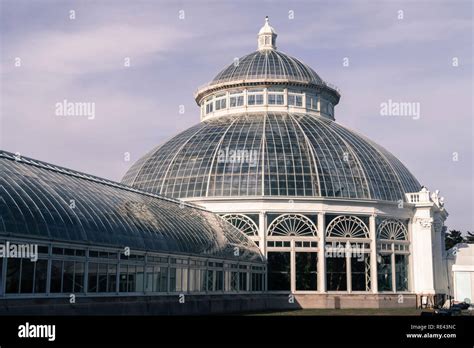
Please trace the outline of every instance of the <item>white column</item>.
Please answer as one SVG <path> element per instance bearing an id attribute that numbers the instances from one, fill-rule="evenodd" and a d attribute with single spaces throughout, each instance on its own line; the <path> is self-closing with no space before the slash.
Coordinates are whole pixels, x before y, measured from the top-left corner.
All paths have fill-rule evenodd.
<path id="1" fill-rule="evenodd" d="M 371 240 L 370 243 L 370 268 L 371 290 L 372 293 L 378 293 L 377 276 L 377 254 L 376 231 L 376 215 L 371 215 L 369 218 L 369 235 Z"/>
<path id="2" fill-rule="evenodd" d="M 396 264 L 395 255 L 395 244 L 392 244 L 391 247 L 392 252 L 391 255 L 391 260 L 392 278 L 391 276 L 392 282 L 392 291 L 395 292 L 396 292 L 396 273 L 395 262 Z"/>
<path id="3" fill-rule="evenodd" d="M 267 231 L 266 214 L 264 211 L 260 211 L 259 214 L 259 226 L 258 224 L 259 230 L 258 229 L 259 237 L 259 246 L 260 250 L 266 259 L 267 255 L 266 251 L 267 247 L 266 243 L 267 235 Z M 263 281 L 264 282 L 263 287 L 264 291 L 267 291 L 268 287 L 268 266 L 267 266 Z"/>
<path id="4" fill-rule="evenodd" d="M 413 219 L 410 219 L 408 223 L 408 229 L 407 227 L 408 233 L 409 248 L 408 263 L 408 290 L 411 292 L 415 291 L 414 290 L 414 284 L 413 263 L 413 248 L 412 244 L 413 242 L 412 231 Z"/>
<path id="5" fill-rule="evenodd" d="M 259 231 L 258 229 L 259 237 L 259 247 L 262 254 L 266 256 L 266 236 L 267 232 L 266 219 L 266 215 L 264 211 L 259 212 Z"/>
<path id="6" fill-rule="evenodd" d="M 346 282 L 347 292 L 350 293 L 352 292 L 352 266 L 351 262 L 352 256 L 351 248 L 351 244 L 350 242 L 346 242 L 345 247 L 345 251 L 346 271 L 347 276 L 346 278 Z"/>
<path id="7" fill-rule="evenodd" d="M 433 218 L 432 238 L 433 242 L 433 257 L 434 279 L 434 288 L 437 293 L 447 293 L 447 289 L 446 268 L 443 261 L 444 247 L 444 241 L 442 240 L 444 236 L 442 232 L 443 223 L 442 219 L 438 218 L 438 213 L 434 211 Z"/>
<path id="8" fill-rule="evenodd" d="M 291 239 L 290 246 L 291 244 L 290 261 L 290 285 L 291 293 L 294 294 L 296 290 L 296 277 L 295 270 L 296 272 L 295 262 L 296 264 L 295 255 L 295 241 Z"/>
<path id="9" fill-rule="evenodd" d="M 318 235 L 319 239 L 318 244 L 318 262 L 317 266 L 318 278 L 318 291 L 322 293 L 326 292 L 326 269 L 325 246 L 325 213 L 318 213 Z"/>
<path id="10" fill-rule="evenodd" d="M 429 209 L 417 209 L 412 226 L 412 243 L 413 263 L 414 285 L 413 290 L 418 294 L 424 294 L 426 295 L 435 293 L 434 284 L 434 278 L 432 246 L 432 220 Z"/>

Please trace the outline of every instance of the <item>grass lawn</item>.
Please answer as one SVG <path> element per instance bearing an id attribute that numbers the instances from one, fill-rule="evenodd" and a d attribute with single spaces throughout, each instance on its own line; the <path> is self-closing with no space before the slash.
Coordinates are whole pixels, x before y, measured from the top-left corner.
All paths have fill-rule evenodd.
<path id="1" fill-rule="evenodd" d="M 422 311 L 431 311 L 428 309 L 402 308 L 372 308 L 368 309 L 305 309 L 282 311 L 273 312 L 255 313 L 249 315 L 268 316 L 334 316 L 343 315 L 356 316 L 360 315 L 379 316 L 419 316 Z"/>

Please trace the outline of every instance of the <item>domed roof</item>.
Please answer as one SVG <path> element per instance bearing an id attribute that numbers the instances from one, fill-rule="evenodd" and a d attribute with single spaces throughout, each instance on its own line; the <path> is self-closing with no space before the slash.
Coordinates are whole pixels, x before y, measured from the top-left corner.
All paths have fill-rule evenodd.
<path id="1" fill-rule="evenodd" d="M 314 70 L 307 65 L 295 58 L 276 50 L 260 50 L 251 53 L 241 58 L 237 61 L 224 68 L 210 83 L 211 86 L 227 82 L 235 82 L 244 80 L 244 82 L 255 80 L 280 80 L 283 82 L 292 82 L 310 84 L 321 86 L 325 85 L 323 81 Z"/>
<path id="2" fill-rule="evenodd" d="M 145 191 L 177 198 L 206 197 L 237 197 L 260 196 L 307 197 L 336 197 L 392 201 L 405 200 L 404 193 L 420 191 L 420 184 L 398 159 L 381 147 L 366 138 L 326 118 L 304 114 L 269 112 L 263 113 L 240 114 L 206 120 L 183 132 L 150 152 L 134 164 L 122 179 L 123 183 Z"/>

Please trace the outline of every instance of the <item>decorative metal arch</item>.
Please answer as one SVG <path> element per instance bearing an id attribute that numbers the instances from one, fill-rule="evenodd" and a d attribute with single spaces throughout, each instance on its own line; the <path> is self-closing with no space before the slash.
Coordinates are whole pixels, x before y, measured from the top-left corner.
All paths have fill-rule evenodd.
<path id="1" fill-rule="evenodd" d="M 299 214 L 284 214 L 274 219 L 268 228 L 268 236 L 312 236 L 317 236 L 317 228 L 313 222 L 307 217 L 303 215 Z"/>
<path id="2" fill-rule="evenodd" d="M 405 225 L 401 221 L 393 219 L 387 219 L 382 221 L 378 228 L 378 233 L 377 235 L 378 239 L 383 240 L 404 241 L 408 240 L 407 229 Z"/>
<path id="3" fill-rule="evenodd" d="M 254 221 L 245 215 L 241 214 L 227 214 L 222 216 L 222 218 L 233 225 L 237 228 L 242 232 L 249 236 L 258 236 L 258 227 Z"/>
<path id="4" fill-rule="evenodd" d="M 340 215 L 342 216 L 338 216 L 331 221 L 327 227 L 326 232 L 326 237 L 351 238 L 369 238 L 369 231 L 366 225 L 360 218 L 353 216 L 344 216 Z"/>

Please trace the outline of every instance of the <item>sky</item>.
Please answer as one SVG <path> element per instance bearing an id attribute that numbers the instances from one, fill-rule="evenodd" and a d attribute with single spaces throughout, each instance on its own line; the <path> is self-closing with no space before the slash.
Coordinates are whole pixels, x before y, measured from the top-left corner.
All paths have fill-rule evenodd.
<path id="1" fill-rule="evenodd" d="M 193 98 L 195 89 L 211 80 L 225 66 L 256 49 L 258 32 L 267 14 L 278 35 L 278 49 L 307 63 L 326 81 L 337 86 L 343 95 L 335 110 L 336 121 L 371 138 L 397 156 L 428 190 L 440 190 L 449 214 L 446 226 L 466 232 L 474 230 L 473 125 L 473 2 L 469 0 L 423 1 L 373 0 L 347 1 L 219 1 L 197 0 L 178 1 L 146 0 L 130 1 L 118 0 L 76 1 L 0 0 L 0 52 L 1 57 L 0 112 L 0 148 L 5 150 L 113 180 L 119 181 L 131 164 L 158 144 L 199 122 L 199 110 Z M 57 116 L 57 104 L 65 101 L 95 103 L 95 117 Z M 390 101 L 416 103 L 420 106 L 420 117 L 381 115 L 381 104 Z"/>

